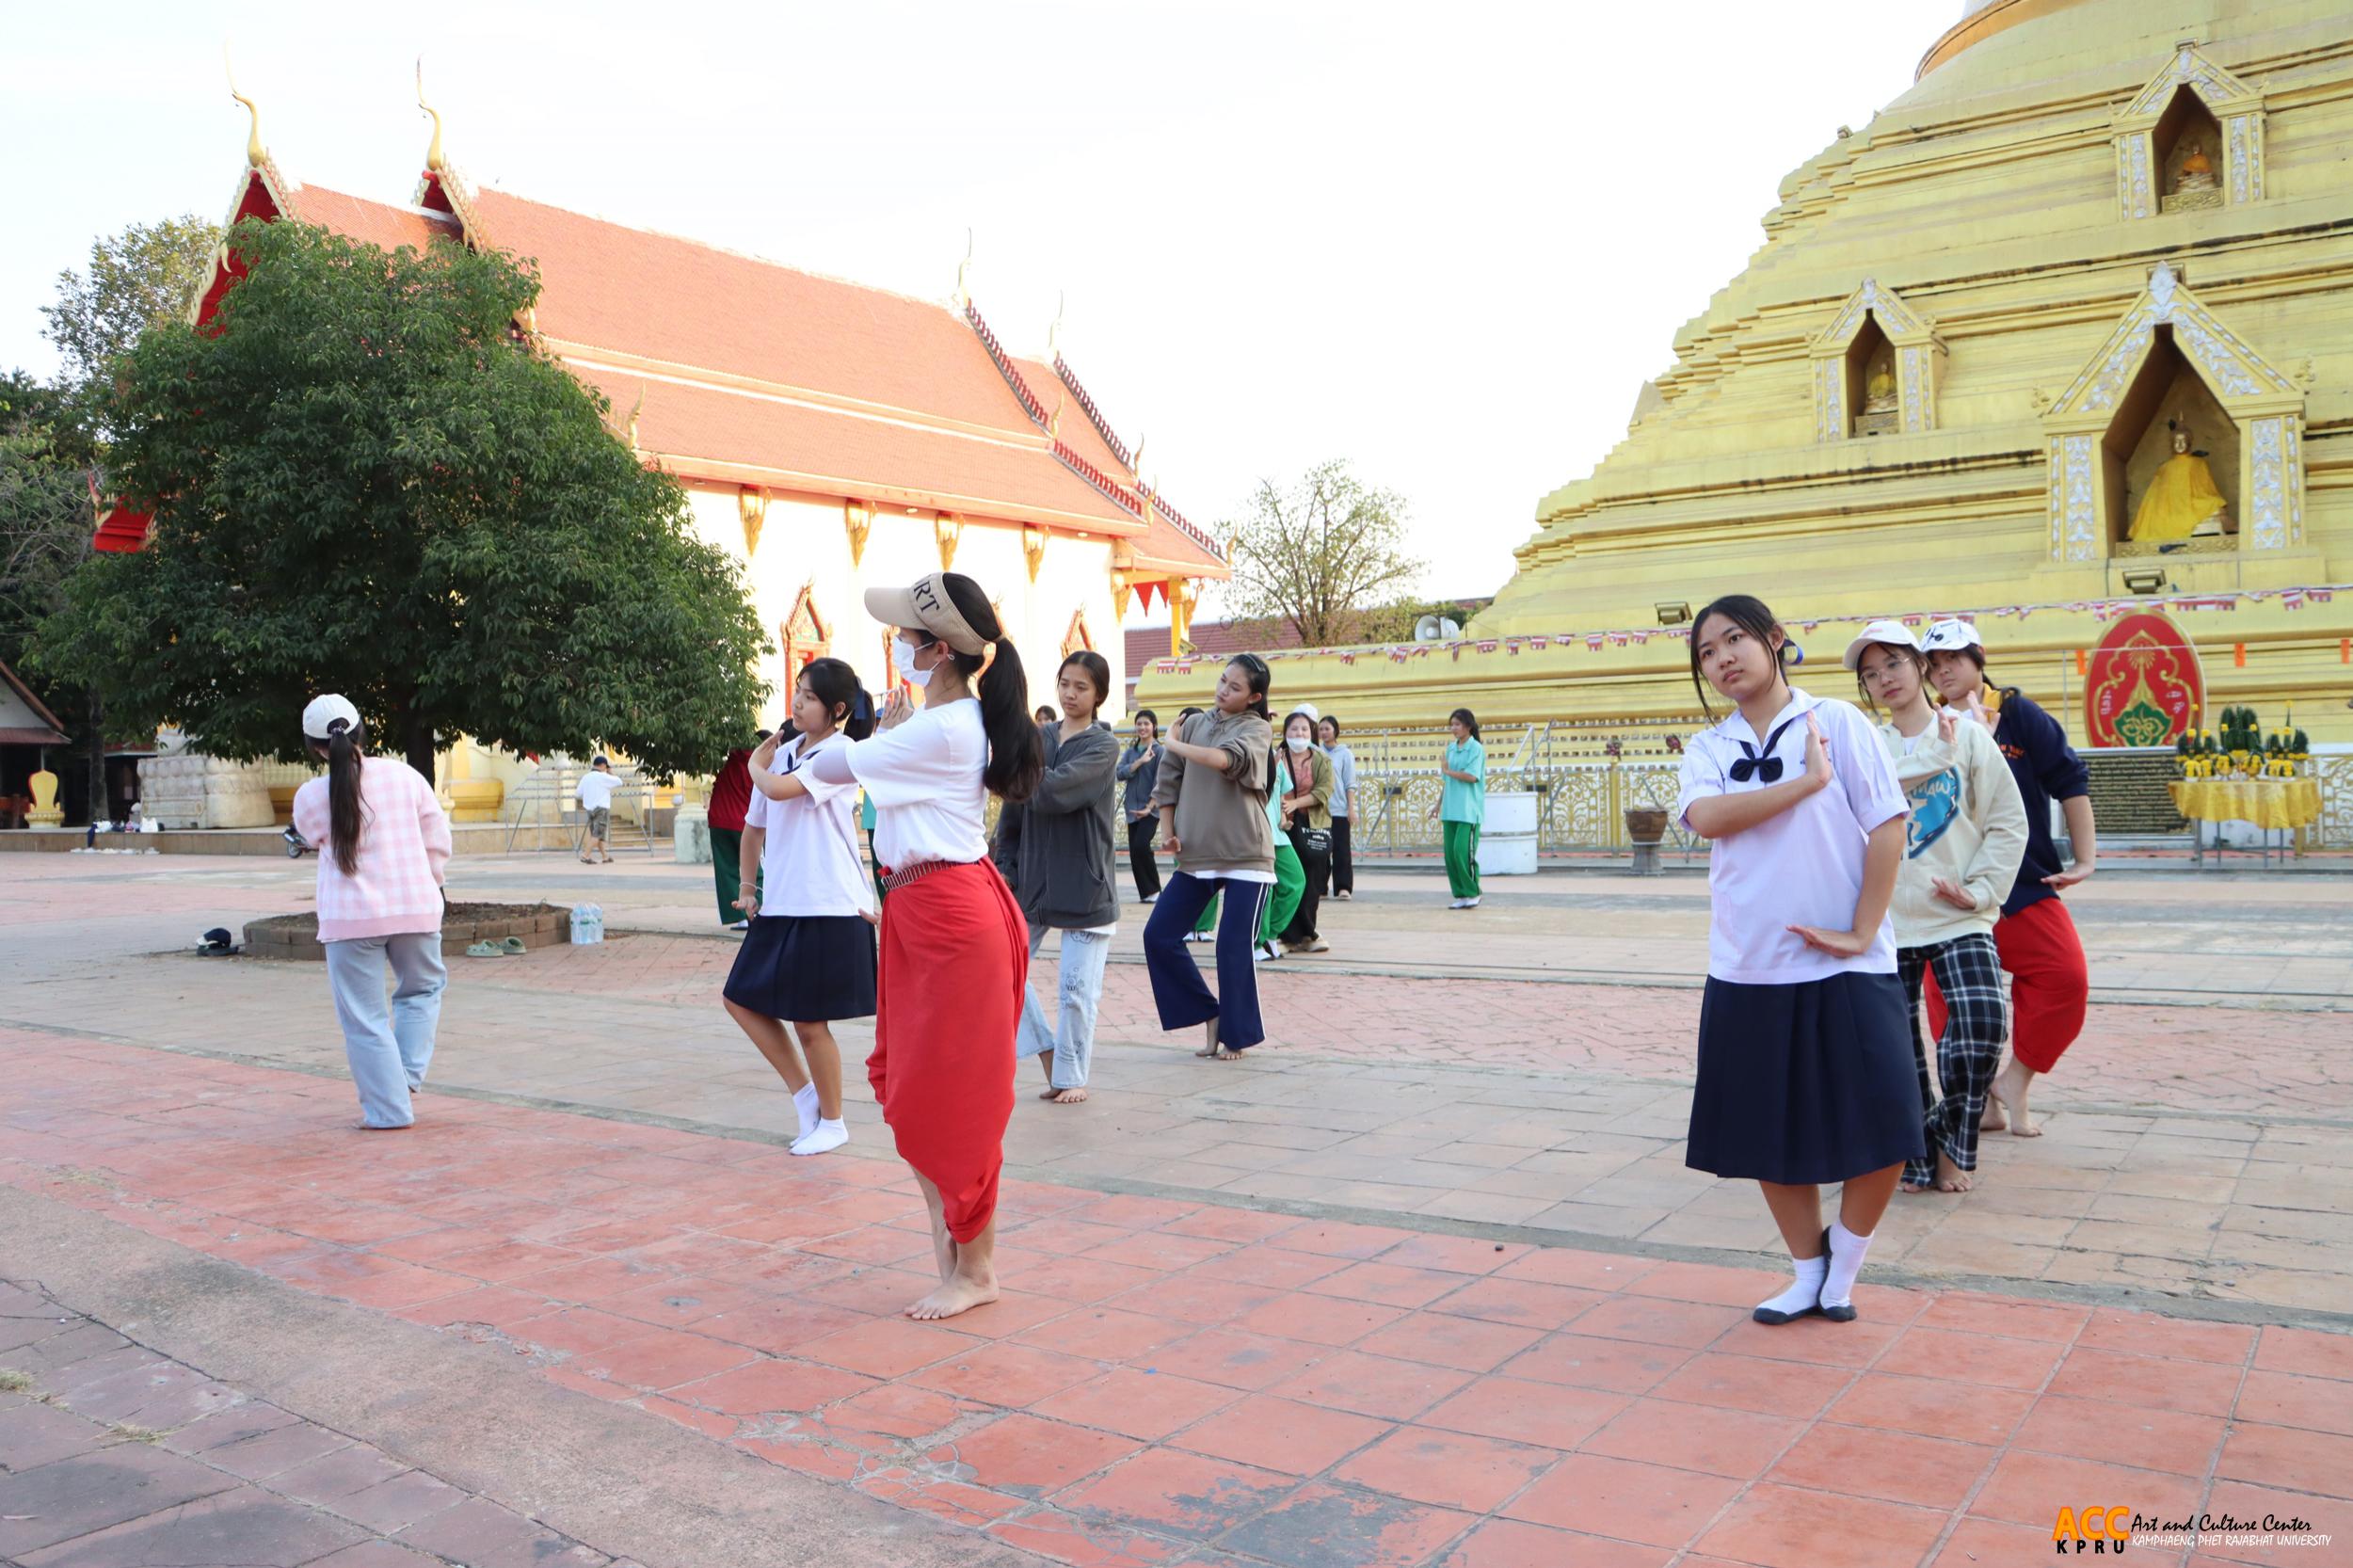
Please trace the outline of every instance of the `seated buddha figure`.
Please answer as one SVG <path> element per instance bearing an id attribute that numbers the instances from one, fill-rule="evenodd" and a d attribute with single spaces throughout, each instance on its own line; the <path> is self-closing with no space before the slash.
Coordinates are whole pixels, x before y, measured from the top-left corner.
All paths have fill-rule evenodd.
<path id="1" fill-rule="evenodd" d="M 2172 455 L 2156 470 L 2135 513 L 2128 536 L 2133 542 L 2159 542 L 2190 538 L 2194 535 L 2221 533 L 2219 519 L 2227 504 L 2203 456 L 2191 451 L 2188 431 L 2176 426 L 2171 437 Z"/>
<path id="2" fill-rule="evenodd" d="M 2193 142 L 2185 154 L 2179 172 L 2177 189 L 2183 191 L 2217 189 L 2217 181 L 2212 164 L 2201 143 Z"/>
<path id="3" fill-rule="evenodd" d="M 1873 365 L 1865 385 L 1865 394 L 1863 410 L 1866 414 L 1895 413 L 1898 407 L 1897 386 L 1888 364 L 1883 359 Z"/>

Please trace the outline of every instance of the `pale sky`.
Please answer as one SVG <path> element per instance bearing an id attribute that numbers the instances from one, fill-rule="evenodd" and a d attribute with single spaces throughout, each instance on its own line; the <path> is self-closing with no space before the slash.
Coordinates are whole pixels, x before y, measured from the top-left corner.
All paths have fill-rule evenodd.
<path id="1" fill-rule="evenodd" d="M 1543 493 L 1587 472 L 1623 434 L 1640 385 L 1671 362 L 1673 335 L 1754 250 L 1782 177 L 1908 87 L 1920 56 L 1962 11 L 1960 0 L 1786 0 L 1782 4 L 1292 4 L 1283 0 L 855 0 L 855 4 L 418 3 L 383 7 L 120 0 L 104 6 L 11 8 L 0 67 L 0 144 L 12 149 L 8 244 L 0 247 L 0 366 L 54 369 L 39 310 L 96 235 L 183 211 L 220 217 L 241 168 L 246 117 L 226 96 L 224 39 L 277 161 L 294 178 L 391 202 L 408 200 L 429 135 L 411 90 L 417 56 L 462 172 L 520 195 L 927 297 L 947 297 L 971 229 L 973 295 L 1003 343 L 1035 354 L 1065 296 L 1064 353 L 1176 504 L 1208 526 L 1238 512 L 1258 476 L 1290 476 L 1329 456 L 1407 496 L 1428 593 L 1488 595 L 1505 580 Z"/>

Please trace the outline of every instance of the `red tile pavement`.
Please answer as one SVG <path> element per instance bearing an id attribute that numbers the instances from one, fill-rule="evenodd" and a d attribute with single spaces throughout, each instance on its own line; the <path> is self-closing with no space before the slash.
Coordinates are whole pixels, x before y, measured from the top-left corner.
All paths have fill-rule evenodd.
<path id="1" fill-rule="evenodd" d="M 1623 1568 L 1998 1562 L 2048 1552 L 2057 1509 L 2100 1499 L 2169 1518 L 2226 1506 L 2353 1528 L 2353 1338 L 1968 1293 L 1863 1288 L 1861 1322 L 1764 1329 L 1745 1319 L 1755 1272 L 1489 1241 L 1013 1182 L 1004 1192 L 1005 1300 L 945 1324 L 912 1324 L 892 1314 L 924 1288 L 920 1207 L 899 1168 L 871 1160 L 789 1160 L 771 1145 L 427 1094 L 418 1128 L 394 1137 L 350 1133 L 347 1084 L 209 1060 L 0 1032 L 0 1179 L 333 1296 L 514 1350 L 551 1382 L 654 1412 L 776 1464 L 826 1477 L 1071 1564 L 1337 1563 L 1471 1568 L 1564 1562 Z M 2201 1560 L 2323 1563 L 2327 1553 L 2265 1557 L 2210 1540 Z"/>

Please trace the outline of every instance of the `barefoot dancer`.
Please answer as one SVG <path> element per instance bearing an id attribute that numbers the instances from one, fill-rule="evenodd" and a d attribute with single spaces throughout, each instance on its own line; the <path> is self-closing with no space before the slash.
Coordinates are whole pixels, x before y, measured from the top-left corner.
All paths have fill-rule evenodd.
<path id="1" fill-rule="evenodd" d="M 1164 746 L 1155 798 L 1176 867 L 1148 920 L 1143 944 L 1162 1029 L 1205 1026 L 1202 1057 L 1226 1061 L 1263 1040 L 1254 952 L 1275 881 L 1273 832 L 1268 810 L 1273 787 L 1268 667 L 1257 655 L 1241 653 L 1225 666 L 1217 685 L 1213 711 L 1183 719 Z M 1223 885 L 1226 894 L 1215 938 L 1219 993 L 1212 995 L 1185 945 L 1186 935 Z"/>
<path id="2" fill-rule="evenodd" d="M 2034 1078 L 2051 1071 L 2082 1030 L 2088 1000 L 2088 968 L 2080 938 L 2058 894 L 2093 874 L 2097 857 L 2096 828 L 2085 765 L 2070 745 L 2063 726 L 2012 687 L 2000 689 L 1986 702 L 1983 642 L 1973 625 L 1956 619 L 1931 622 L 1924 638 L 1931 680 L 1945 700 L 1990 727 L 2023 797 L 2029 838 L 2021 869 L 1993 931 L 2003 968 L 2012 976 L 2012 1059 L 1993 1080 L 1985 1128 L 2030 1138 L 2041 1131 L 2029 1113 L 2028 1096 Z M 2073 849 L 2073 867 L 2062 867 L 2049 830 L 2051 801 L 2060 802 Z M 1926 991 L 1930 1028 L 1942 1028 L 1944 1001 L 1933 983 Z"/>
<path id="3" fill-rule="evenodd" d="M 1858 709 L 1791 688 L 1784 671 L 1797 654 L 1767 607 L 1748 595 L 1731 595 L 1710 603 L 1694 621 L 1689 651 L 1695 690 L 1712 713 L 1705 680 L 1737 711 L 1687 745 L 1676 813 L 1689 829 L 1710 840 L 1710 962 L 1703 1006 L 1686 1164 L 1724 1177 L 1756 1178 L 1792 1257 L 1796 1282 L 1754 1309 L 1756 1321 L 1776 1324 L 1817 1312 L 1839 1321 L 1855 1317 L 1850 1289 L 1906 1162 L 1925 1153 L 1888 909 L 1904 847 L 1906 804 L 1883 748 Z M 1821 1228 L 1819 1184 L 1842 1182 L 1838 1221 Z"/>
<path id="4" fill-rule="evenodd" d="M 1086 1102 L 1096 1015 L 1111 939 L 1116 933 L 1118 901 L 1112 843 L 1117 739 L 1096 718 L 1111 687 L 1110 665 L 1100 654 L 1082 649 L 1066 657 L 1057 675 L 1057 694 L 1064 716 L 1044 731 L 1044 774 L 1028 802 L 1000 812 L 1000 841 L 1010 840 L 1015 892 L 1029 923 L 1029 956 L 1033 959 L 1049 930 L 1061 932 L 1057 970 L 1058 1014 L 1051 1027 L 1032 985 L 1025 985 L 1017 1050 L 1037 1057 L 1048 1084 L 1039 1098 L 1064 1105 Z"/>
<path id="5" fill-rule="evenodd" d="M 740 909 L 751 922 L 723 991 L 728 1011 L 792 1091 L 799 1127 L 791 1153 L 808 1157 L 839 1149 L 849 1141 L 842 1118 L 840 1053 L 830 1024 L 874 1015 L 877 1004 L 873 897 L 855 835 L 856 787 L 816 780 L 809 764 L 826 750 L 864 739 L 873 728 L 872 702 L 844 661 L 823 657 L 803 667 L 792 703 L 793 735 L 766 737 L 746 760 L 750 798 L 741 847 Z"/>
<path id="6" fill-rule="evenodd" d="M 2006 1009 L 1993 929 L 2000 903 L 2015 878 L 2026 840 L 2025 810 L 1990 732 L 1928 702 L 1924 656 L 1902 623 L 1882 619 L 1865 627 L 1845 652 L 1864 697 L 1892 716 L 1879 730 L 1912 808 L 1893 914 L 1929 1148 L 1935 1160 L 1907 1170 L 1904 1191 L 1968 1192 L 1977 1164 L 1979 1124 L 2006 1031 Z M 1952 1006 L 1950 1019 L 1937 1035 L 1934 1090 L 1920 1020 L 1922 983 L 1932 972 Z"/>
<path id="7" fill-rule="evenodd" d="M 1015 805 L 1029 797 L 1039 777 L 1041 739 L 1030 713 L 1022 662 L 980 585 L 961 573 L 932 573 L 906 589 L 869 588 L 864 606 L 875 620 L 898 629 L 891 651 L 898 673 L 926 695 L 921 711 L 912 711 L 905 691 L 894 691 L 872 738 L 822 751 L 808 765 L 817 782 L 862 784 L 877 810 L 876 849 L 888 871 L 881 933 L 877 1022 L 868 1075 L 901 1154 L 914 1171 L 930 1212 L 940 1286 L 904 1310 L 911 1319 L 945 1319 L 996 1299 L 995 1216 L 1004 1133 L 1013 1107 L 1016 1026 L 1027 970 L 1026 930 L 1018 906 L 989 859 L 984 808 L 988 792 Z"/>
<path id="8" fill-rule="evenodd" d="M 307 705 L 300 723 L 309 750 L 328 763 L 328 776 L 302 784 L 294 799 L 293 826 L 319 854 L 316 883 L 318 931 L 352 1077 L 360 1100 L 363 1130 L 397 1129 L 415 1120 L 411 1097 L 429 1067 L 446 974 L 440 935 L 447 902 L 441 890 L 452 848 L 451 828 L 428 780 L 398 760 L 366 757 L 360 712 L 344 696 L 326 694 Z M 387 1009 L 384 976 L 389 966 L 396 984 Z"/>

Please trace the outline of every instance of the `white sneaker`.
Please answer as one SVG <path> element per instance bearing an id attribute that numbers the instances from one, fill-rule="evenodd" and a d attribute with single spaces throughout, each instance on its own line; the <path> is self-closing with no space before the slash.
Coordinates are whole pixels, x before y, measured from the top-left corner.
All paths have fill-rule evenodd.
<path id="1" fill-rule="evenodd" d="M 1149 905 L 1156 902 L 1158 894 L 1143 896 L 1139 902 L 1143 904 Z"/>
<path id="2" fill-rule="evenodd" d="M 1467 907 L 1467 901 L 1461 898 L 1454 898 L 1449 904 L 1449 910 L 1458 910 Z"/>
<path id="3" fill-rule="evenodd" d="M 845 1145 L 848 1140 L 845 1124 L 839 1119 L 829 1121 L 820 1120 L 815 1128 L 790 1146 L 790 1153 L 796 1156 L 809 1156 L 826 1153 Z"/>
<path id="4" fill-rule="evenodd" d="M 1277 943 L 1271 941 L 1259 945 L 1256 952 L 1255 955 L 1258 961 L 1273 961 L 1283 957 L 1283 951 Z"/>
<path id="5" fill-rule="evenodd" d="M 1464 901 L 1463 907 L 1469 908 L 1476 908 L 1481 904 L 1481 896 L 1474 896 Z"/>

